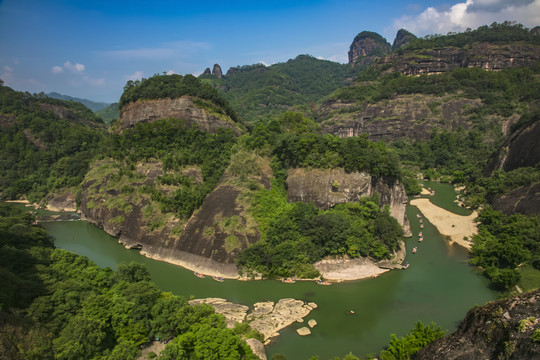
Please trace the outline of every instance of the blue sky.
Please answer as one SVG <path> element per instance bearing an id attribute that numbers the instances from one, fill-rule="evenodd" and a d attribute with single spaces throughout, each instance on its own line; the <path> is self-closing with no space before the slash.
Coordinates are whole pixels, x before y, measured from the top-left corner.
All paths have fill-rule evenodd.
<path id="1" fill-rule="evenodd" d="M 506 20 L 519 22 L 530 28 L 540 24 L 540 0 L 408 0 L 365 1 L 361 0 L 241 1 L 181 1 L 139 0 L 125 1 L 103 0 L 0 0 L 0 78 L 9 86 L 17 90 L 33 92 L 55 92 L 98 101 L 113 102 L 117 101 L 127 80 L 151 76 L 156 73 L 199 74 L 215 63 L 219 63 L 225 73 L 230 66 L 283 62 L 300 54 L 306 54 L 343 63 L 347 62 L 347 52 L 355 35 L 364 30 L 374 31 L 384 36 L 391 44 L 398 29 L 403 27 L 419 36 L 463 30 Z"/>

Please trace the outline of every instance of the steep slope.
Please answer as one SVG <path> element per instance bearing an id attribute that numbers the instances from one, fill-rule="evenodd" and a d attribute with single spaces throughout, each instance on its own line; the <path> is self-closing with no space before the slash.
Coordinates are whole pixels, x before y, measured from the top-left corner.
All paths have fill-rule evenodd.
<path id="1" fill-rule="evenodd" d="M 67 95 L 63 95 L 56 92 L 51 92 L 45 95 L 49 96 L 48 97 L 61 100 L 70 101 L 80 102 L 94 112 L 97 112 L 106 108 L 111 105 L 110 103 L 100 102 L 96 102 L 91 100 L 74 97 L 69 96 Z"/>
<path id="2" fill-rule="evenodd" d="M 119 112 L 119 124 L 122 129 L 132 128 L 139 123 L 146 123 L 168 118 L 172 118 L 184 120 L 190 125 L 196 125 L 209 132 L 216 133 L 219 128 L 230 129 L 237 135 L 244 131 L 245 127 L 239 120 L 236 114 L 225 100 L 218 94 L 216 90 L 191 75 L 183 76 L 175 74 L 171 75 L 157 75 L 141 81 L 128 81 L 118 104 Z"/>
<path id="3" fill-rule="evenodd" d="M 78 186 L 88 169 L 89 162 L 99 148 L 98 144 L 102 141 L 105 133 L 105 123 L 82 104 L 76 102 L 53 99 L 40 95 L 33 95 L 15 91 L 5 86 L 0 86 L 0 153 L 0 198 L 7 199 L 27 198 L 37 202 L 43 200 L 47 194 L 64 188 Z"/>
<path id="4" fill-rule="evenodd" d="M 392 51 L 392 46 L 383 37 L 376 33 L 368 31 L 363 31 L 356 36 L 350 46 L 348 54 L 349 64 L 354 66 L 365 67 L 371 64 L 387 55 Z"/>
<path id="5" fill-rule="evenodd" d="M 470 310 L 456 332 L 450 335 L 434 341 L 421 350 L 415 355 L 414 360 L 433 360 L 442 359 L 446 360 L 459 359 L 463 360 L 474 359 L 534 359 L 540 357 L 540 328 L 539 324 L 540 312 L 540 289 L 532 292 L 506 299 L 488 303 Z"/>

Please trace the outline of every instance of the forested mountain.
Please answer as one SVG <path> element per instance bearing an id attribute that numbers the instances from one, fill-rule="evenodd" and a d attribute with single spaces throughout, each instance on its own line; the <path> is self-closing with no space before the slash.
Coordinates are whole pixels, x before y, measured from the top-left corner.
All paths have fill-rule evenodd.
<path id="1" fill-rule="evenodd" d="M 107 106 L 107 107 L 97 111 L 95 111 L 96 115 L 102 118 L 107 125 L 110 125 L 111 123 L 114 119 L 118 119 L 119 115 L 118 107 L 118 103 L 114 103 Z"/>
<path id="2" fill-rule="evenodd" d="M 16 199 L 22 197 L 38 202 L 44 199 L 47 194 L 59 189 L 78 186 L 88 170 L 89 163 L 99 150 L 98 144 L 103 140 L 107 128 L 102 119 L 98 117 L 89 109 L 77 102 L 58 100 L 39 95 L 17 92 L 6 86 L 0 86 L 0 143 L 2 150 L 0 165 L 0 179 L 1 197 L 5 199 Z"/>
<path id="3" fill-rule="evenodd" d="M 80 102 L 94 112 L 97 112 L 106 108 L 110 106 L 111 104 L 110 103 L 100 102 L 96 102 L 86 99 L 79 98 L 66 95 L 63 95 L 56 92 L 51 92 L 45 95 L 49 96 L 48 97 L 61 100 L 70 101 Z"/>
<path id="4" fill-rule="evenodd" d="M 261 64 L 241 66 L 230 68 L 222 78 L 218 78 L 212 75 L 204 74 L 199 77 L 219 90 L 235 110 L 248 123 L 254 124 L 267 121 L 284 111 L 297 109 L 309 113 L 315 103 L 338 88 L 344 86 L 351 78 L 355 72 L 349 65 L 345 65 L 325 60 L 320 60 L 308 55 L 301 55 L 284 63 L 279 63 L 268 66 Z"/>

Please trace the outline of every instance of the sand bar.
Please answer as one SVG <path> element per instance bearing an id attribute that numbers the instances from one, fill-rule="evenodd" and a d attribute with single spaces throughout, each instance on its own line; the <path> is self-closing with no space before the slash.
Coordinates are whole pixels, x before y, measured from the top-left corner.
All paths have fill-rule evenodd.
<path id="1" fill-rule="evenodd" d="M 442 235 L 449 236 L 451 240 L 451 242 L 456 243 L 470 250 L 472 244 L 471 239 L 472 235 L 477 234 L 477 225 L 474 220 L 478 215 L 474 210 L 472 214 L 466 216 L 458 215 L 435 205 L 428 199 L 424 198 L 412 199 L 410 204 L 417 207 L 422 213 L 438 230 Z M 465 236 L 470 240 L 463 240 Z"/>

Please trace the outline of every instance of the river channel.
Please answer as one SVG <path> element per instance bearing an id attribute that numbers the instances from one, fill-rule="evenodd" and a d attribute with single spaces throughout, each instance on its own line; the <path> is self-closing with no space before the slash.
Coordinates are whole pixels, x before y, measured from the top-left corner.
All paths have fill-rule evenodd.
<path id="1" fill-rule="evenodd" d="M 405 336 L 419 319 L 427 325 L 432 321 L 450 332 L 454 331 L 469 309 L 496 298 L 496 293 L 489 289 L 487 280 L 480 276 L 468 262 L 467 252 L 459 246 L 450 246 L 432 225 L 424 217 L 424 228 L 420 229 L 416 207 L 408 205 L 407 212 L 413 236 L 406 240 L 408 269 L 390 271 L 377 278 L 321 286 L 311 282 L 297 282 L 293 284 L 286 284 L 276 281 L 241 281 L 225 280 L 222 284 L 209 278 L 202 279 L 195 277 L 192 272 L 170 264 L 149 259 L 141 255 L 135 250 L 127 250 L 112 237 L 101 230 L 83 221 L 62 221 L 42 223 L 55 239 L 56 246 L 88 257 L 102 267 L 116 268 L 119 263 L 132 261 L 145 264 L 154 281 L 161 290 L 184 296 L 192 296 L 196 298 L 219 297 L 250 306 L 258 301 L 277 301 L 282 298 L 293 298 L 316 302 L 319 307 L 308 315 L 304 320 L 315 319 L 318 325 L 313 328 L 310 336 L 301 337 L 295 331 L 306 324 L 295 323 L 282 331 L 280 337 L 266 349 L 269 360 L 275 354 L 282 353 L 289 359 L 307 359 L 316 354 L 320 360 L 331 359 L 351 352 L 358 356 L 379 352 L 390 340 L 390 334 Z M 452 186 L 433 182 L 425 183 L 437 192 L 432 198 L 437 205 L 464 215 L 465 211 L 452 202 L 456 195 Z M 423 230 L 424 242 L 418 243 L 418 232 Z M 419 247 L 416 254 L 411 253 L 412 247 Z"/>

